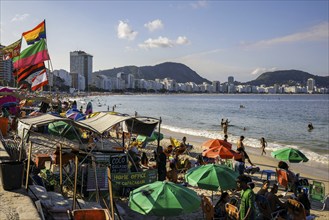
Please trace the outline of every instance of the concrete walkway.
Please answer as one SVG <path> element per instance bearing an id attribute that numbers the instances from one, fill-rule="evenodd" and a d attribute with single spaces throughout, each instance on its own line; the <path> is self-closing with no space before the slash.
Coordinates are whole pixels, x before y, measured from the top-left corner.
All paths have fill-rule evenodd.
<path id="1" fill-rule="evenodd" d="M 34 203 L 28 195 L 25 189 L 21 189 L 9 191 L 4 190 L 2 186 L 2 178 L 5 178 L 1 176 L 0 177 L 0 219 L 3 220 L 39 220 L 41 219 L 37 210 Z M 6 151 L 1 141 L 0 142 L 0 162 L 9 159 L 9 156 Z M 1 170 L 0 173 L 2 176 Z"/>

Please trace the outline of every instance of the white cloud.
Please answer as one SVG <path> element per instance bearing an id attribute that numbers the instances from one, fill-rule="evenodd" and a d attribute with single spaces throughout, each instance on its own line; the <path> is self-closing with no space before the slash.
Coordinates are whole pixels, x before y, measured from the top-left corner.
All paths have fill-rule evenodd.
<path id="1" fill-rule="evenodd" d="M 258 67 L 250 73 L 252 74 L 250 75 L 256 75 L 261 74 L 265 72 L 271 72 L 277 70 L 277 69 L 276 67 L 270 68 L 266 68 Z"/>
<path id="2" fill-rule="evenodd" d="M 152 39 L 150 38 L 147 40 L 143 42 L 145 43 L 139 44 L 139 47 L 146 49 L 159 48 L 159 47 L 164 48 L 173 47 L 174 45 L 173 41 L 165 37 L 161 37 L 161 36 L 156 39 Z"/>
<path id="3" fill-rule="evenodd" d="M 120 20 L 117 28 L 117 35 L 119 39 L 123 39 L 134 40 L 138 33 L 138 32 L 132 30 L 130 26 L 129 26 L 127 22 L 121 21 Z"/>
<path id="4" fill-rule="evenodd" d="M 181 45 L 188 44 L 189 42 L 190 41 L 186 38 L 188 37 L 183 36 L 179 36 L 176 41 L 176 44 Z"/>
<path id="5" fill-rule="evenodd" d="M 157 20 L 154 20 L 145 24 L 144 23 L 144 27 L 145 27 L 151 32 L 155 31 L 156 30 L 161 29 L 163 28 L 163 24 L 161 20 L 159 19 L 155 19 Z"/>
<path id="6" fill-rule="evenodd" d="M 21 15 L 20 14 L 16 14 L 14 18 L 13 17 L 11 21 L 14 22 L 18 21 L 22 21 L 26 19 L 30 16 L 30 15 L 26 13 Z"/>
<path id="7" fill-rule="evenodd" d="M 199 0 L 201 1 L 197 1 L 193 3 L 191 3 L 191 6 L 196 9 L 201 8 L 205 8 L 208 4 L 206 0 Z"/>
<path id="8" fill-rule="evenodd" d="M 156 39 L 149 38 L 149 39 L 138 45 L 139 47 L 144 49 L 161 48 L 170 48 L 176 46 L 174 45 L 179 45 L 188 44 L 189 42 L 189 40 L 184 36 L 180 36 L 175 40 L 170 40 L 169 38 L 160 36 Z"/>
<path id="9" fill-rule="evenodd" d="M 303 32 L 300 32 L 280 37 L 266 40 L 263 40 L 255 43 L 249 44 L 243 43 L 241 44 L 249 48 L 250 47 L 267 47 L 279 44 L 288 43 L 292 43 L 309 41 L 313 41 L 328 40 L 329 36 L 329 22 L 325 22 L 314 26 Z"/>

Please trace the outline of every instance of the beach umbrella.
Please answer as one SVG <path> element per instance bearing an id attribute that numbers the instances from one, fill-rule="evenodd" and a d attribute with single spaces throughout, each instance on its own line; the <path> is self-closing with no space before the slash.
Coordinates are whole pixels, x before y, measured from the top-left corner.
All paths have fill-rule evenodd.
<path id="1" fill-rule="evenodd" d="M 212 148 L 218 146 L 223 146 L 229 149 L 233 148 L 232 147 L 232 144 L 223 140 L 219 139 L 212 139 L 207 141 L 202 144 L 202 148 L 207 149 Z"/>
<path id="2" fill-rule="evenodd" d="M 169 216 L 176 216 L 181 214 L 188 213 L 195 211 L 200 207 L 201 201 L 200 197 L 198 196 L 196 192 L 181 185 L 176 184 L 171 182 L 163 181 L 156 181 L 156 182 L 145 185 L 138 188 L 130 192 L 129 201 L 129 207 L 133 210 L 144 215 Z"/>
<path id="3" fill-rule="evenodd" d="M 300 150 L 292 148 L 284 148 L 279 150 L 278 150 L 271 153 L 272 157 L 273 157 L 279 160 L 291 162 L 289 163 L 292 163 L 306 162 L 309 160 Z"/>
<path id="4" fill-rule="evenodd" d="M 185 180 L 192 186 L 197 186 L 200 188 L 215 191 L 219 189 L 223 191 L 237 188 L 236 187 L 236 178 L 240 175 L 228 167 L 224 165 L 214 164 L 208 164 L 206 165 L 202 165 L 188 170 L 185 176 Z"/>
<path id="5" fill-rule="evenodd" d="M 230 159 L 234 158 L 237 159 L 241 157 L 241 155 L 232 150 L 229 149 L 223 146 L 218 146 L 211 148 L 207 149 L 202 152 L 202 156 L 204 156 L 210 158 L 217 158 L 218 156 L 223 159 Z"/>

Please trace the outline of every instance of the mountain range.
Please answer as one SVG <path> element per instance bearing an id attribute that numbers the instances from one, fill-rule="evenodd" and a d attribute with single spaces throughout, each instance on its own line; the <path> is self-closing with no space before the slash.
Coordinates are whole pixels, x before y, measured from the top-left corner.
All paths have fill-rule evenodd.
<path id="1" fill-rule="evenodd" d="M 104 75 L 110 77 L 116 77 L 117 73 L 122 72 L 128 74 L 132 74 L 138 79 L 142 79 L 151 80 L 169 78 L 176 80 L 177 83 L 193 82 L 197 84 L 201 84 L 204 82 L 210 83 L 210 81 L 205 78 L 201 77 L 200 75 L 184 64 L 171 62 L 167 62 L 152 66 L 143 66 L 139 67 L 135 66 L 127 66 L 94 72 L 93 74 L 100 75 Z M 258 86 L 263 85 L 270 86 L 276 84 L 280 85 L 284 84 L 292 86 L 293 85 L 300 85 L 305 86 L 308 79 L 313 78 L 315 82 L 318 87 L 329 87 L 329 76 L 321 76 L 313 75 L 309 73 L 303 71 L 297 70 L 278 70 L 280 71 L 267 72 L 263 73 L 254 80 L 247 82 L 238 84 L 246 84 Z"/>

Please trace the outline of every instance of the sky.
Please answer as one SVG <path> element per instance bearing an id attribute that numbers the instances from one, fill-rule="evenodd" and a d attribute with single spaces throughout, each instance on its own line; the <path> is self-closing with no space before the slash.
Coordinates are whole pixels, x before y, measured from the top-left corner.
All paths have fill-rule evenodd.
<path id="1" fill-rule="evenodd" d="M 290 69 L 301 70 L 315 75 L 328 76 L 329 70 L 329 14 L 329 1 L 306 0 L 284 1 L 184 1 L 106 1 L 77 1 L 30 1 L 0 0 L 0 43 L 7 46 L 20 38 L 22 33 L 32 29 L 45 19 L 46 23 L 47 43 L 53 70 L 62 69 L 69 71 L 70 65 L 70 51 L 82 50 L 93 56 L 93 71 L 105 70 L 129 65 L 144 66 L 151 66 L 166 62 L 175 62 L 185 64 L 201 76 L 211 81 L 218 80 L 222 82 L 227 81 L 228 76 L 233 76 L 236 81 L 245 82 L 255 79 L 263 72 Z"/>

